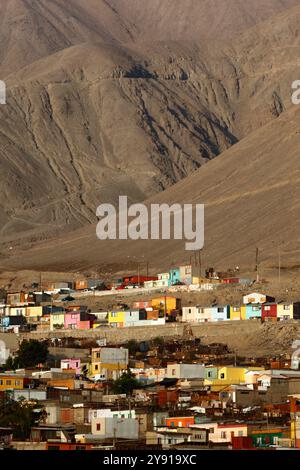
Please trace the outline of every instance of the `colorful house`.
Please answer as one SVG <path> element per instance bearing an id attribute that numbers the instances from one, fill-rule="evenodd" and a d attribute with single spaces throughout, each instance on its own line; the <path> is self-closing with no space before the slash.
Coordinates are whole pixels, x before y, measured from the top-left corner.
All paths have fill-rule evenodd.
<path id="1" fill-rule="evenodd" d="M 213 322 L 224 321 L 230 320 L 230 306 L 228 305 L 215 305 L 211 307 L 211 317 Z"/>
<path id="2" fill-rule="evenodd" d="M 277 304 L 277 319 L 281 321 L 284 320 L 289 320 L 293 319 L 293 303 L 283 302 Z"/>
<path id="3" fill-rule="evenodd" d="M 277 445 L 280 438 L 283 438 L 283 430 L 280 428 L 273 428 L 269 429 L 265 429 L 255 430 L 251 431 L 250 436 L 251 437 L 253 442 L 253 446 L 258 448 L 263 447 L 267 447 Z"/>
<path id="4" fill-rule="evenodd" d="M 180 275 L 180 269 L 178 268 L 174 268 L 169 271 L 169 285 L 173 285 L 181 282 Z"/>
<path id="5" fill-rule="evenodd" d="M 268 302 L 274 302 L 275 299 L 272 297 L 259 293 L 255 292 L 245 295 L 243 298 L 243 303 L 246 304 L 251 304 L 249 303 L 258 304 L 262 304 Z"/>
<path id="6" fill-rule="evenodd" d="M 27 318 L 38 319 L 42 316 L 43 312 L 43 307 L 41 306 L 29 306 L 27 307 L 26 308 L 26 316 Z"/>
<path id="7" fill-rule="evenodd" d="M 266 303 L 262 304 L 262 320 L 265 321 L 277 321 L 277 304 L 273 302 L 271 303 Z"/>
<path id="8" fill-rule="evenodd" d="M 224 367 L 212 367 L 206 368 L 206 371 L 204 385 L 210 386 L 212 391 L 219 391 L 220 389 L 229 385 L 237 385 L 242 384 L 247 382 L 246 373 L 250 370 L 264 370 L 261 368 L 246 368 L 240 367 L 226 366 Z"/>
<path id="9" fill-rule="evenodd" d="M 241 320 L 242 318 L 242 307 L 240 306 L 230 306 L 230 320 Z"/>
<path id="10" fill-rule="evenodd" d="M 92 328 L 93 323 L 95 319 L 95 316 L 86 312 L 75 311 L 73 312 L 66 312 L 65 315 L 65 319 L 64 328 L 67 329 L 73 329 L 86 330 Z"/>
<path id="11" fill-rule="evenodd" d="M 111 348 L 101 347 L 99 348 L 93 348 L 91 356 L 91 375 L 94 376 L 102 375 L 105 379 L 112 378 L 117 378 L 122 372 L 127 370 L 128 364 L 128 349 L 124 348 Z"/>
<path id="12" fill-rule="evenodd" d="M 72 358 L 68 359 L 62 359 L 61 362 L 61 369 L 66 370 L 74 370 L 78 376 L 79 373 L 80 375 L 81 369 L 81 362 L 80 358 Z"/>
<path id="13" fill-rule="evenodd" d="M 176 310 L 181 308 L 181 301 L 175 297 L 169 296 L 162 296 L 164 297 L 160 297 L 152 299 L 152 308 L 156 310 L 163 311 L 166 315 L 170 315 L 173 310 Z"/>
<path id="14" fill-rule="evenodd" d="M 26 316 L 26 311 L 27 307 L 25 306 L 19 306 L 13 307 L 11 306 L 9 310 L 9 316 Z"/>
<path id="15" fill-rule="evenodd" d="M 166 287 L 170 286 L 171 283 L 170 278 L 170 273 L 168 272 L 166 273 L 159 273 L 158 276 L 158 281 L 156 283 L 157 286 L 160 287 Z"/>
<path id="16" fill-rule="evenodd" d="M 187 417 L 183 416 L 185 417 L 176 417 L 166 418 L 166 427 L 176 428 L 181 427 L 185 428 L 189 427 L 194 424 L 195 424 L 195 416 Z"/>
<path id="17" fill-rule="evenodd" d="M 207 422 L 209 423 L 204 423 L 193 425 L 193 429 L 201 428 L 209 430 L 208 440 L 215 444 L 222 444 L 231 443 L 233 437 L 246 437 L 248 434 L 248 427 L 246 423 L 242 424 L 238 423 L 233 423 L 223 424 L 215 422 Z"/>
<path id="18" fill-rule="evenodd" d="M 201 323 L 208 322 L 212 321 L 212 316 L 211 307 L 189 306 L 191 307 L 183 307 L 182 310 L 182 320 L 183 322 L 194 323 Z"/>
<path id="19" fill-rule="evenodd" d="M 181 266 L 179 267 L 179 271 L 180 281 L 185 284 L 187 285 L 191 285 L 192 283 L 192 266 L 190 265 L 184 265 L 186 266 Z"/>
<path id="20" fill-rule="evenodd" d="M 56 310 L 50 313 L 50 330 L 53 331 L 56 329 L 63 329 L 65 325 L 65 311 L 61 310 Z"/>
<path id="21" fill-rule="evenodd" d="M 125 318 L 126 312 L 124 311 L 110 311 L 112 312 L 108 312 L 108 322 L 110 326 L 117 327 L 124 327 L 125 325 Z"/>
<path id="22" fill-rule="evenodd" d="M 241 308 L 241 315 L 243 320 L 260 319 L 262 315 L 262 305 L 258 303 L 259 304 L 252 303 L 248 303 L 250 304 L 244 305 Z"/>
<path id="23" fill-rule="evenodd" d="M 9 374 L 3 373 L 5 374 L 0 374 L 0 391 L 16 390 L 20 390 L 26 388 L 30 382 L 30 379 L 24 376 L 20 376 L 15 374 Z"/>

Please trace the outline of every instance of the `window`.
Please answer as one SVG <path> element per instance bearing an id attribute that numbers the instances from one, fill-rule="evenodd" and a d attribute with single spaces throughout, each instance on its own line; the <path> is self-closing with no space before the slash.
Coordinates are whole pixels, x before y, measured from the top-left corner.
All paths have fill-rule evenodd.
<path id="1" fill-rule="evenodd" d="M 98 370 L 99 369 L 99 365 L 97 363 L 95 366 L 95 370 Z"/>
<path id="2" fill-rule="evenodd" d="M 20 381 L 18 380 L 16 380 L 15 383 L 16 386 L 19 386 L 20 385 Z"/>
<path id="3" fill-rule="evenodd" d="M 288 305 L 284 305 L 284 310 L 290 310 L 290 306 Z"/>
<path id="4" fill-rule="evenodd" d="M 6 385 L 11 385 L 11 380 L 6 380 Z"/>
<path id="5" fill-rule="evenodd" d="M 100 431 L 101 429 L 101 424 L 99 423 L 97 423 L 96 428 L 97 431 Z"/>
<path id="6" fill-rule="evenodd" d="M 214 429 L 216 428 L 210 428 L 209 431 L 210 434 L 214 434 Z"/>
<path id="7" fill-rule="evenodd" d="M 176 369 L 172 369 L 172 376 L 175 376 L 176 374 Z"/>
<path id="8" fill-rule="evenodd" d="M 221 439 L 226 439 L 227 435 L 227 433 L 223 431 L 221 433 Z"/>
<path id="9" fill-rule="evenodd" d="M 238 307 L 233 307 L 233 311 L 235 312 L 239 312 L 240 310 L 240 308 Z"/>
<path id="10" fill-rule="evenodd" d="M 208 373 L 208 377 L 211 378 L 212 376 L 212 372 L 210 370 Z"/>
<path id="11" fill-rule="evenodd" d="M 268 311 L 270 311 L 271 307 L 270 309 L 270 306 L 265 306 L 265 310 Z"/>
<path id="12" fill-rule="evenodd" d="M 0 381 L 0 385 L 3 385 L 3 381 L 1 379 Z"/>
<path id="13" fill-rule="evenodd" d="M 220 379 L 225 379 L 225 373 L 221 373 L 220 375 Z"/>
<path id="14" fill-rule="evenodd" d="M 218 307 L 217 311 L 219 312 L 217 313 L 223 313 L 224 312 L 224 308 L 222 307 Z"/>

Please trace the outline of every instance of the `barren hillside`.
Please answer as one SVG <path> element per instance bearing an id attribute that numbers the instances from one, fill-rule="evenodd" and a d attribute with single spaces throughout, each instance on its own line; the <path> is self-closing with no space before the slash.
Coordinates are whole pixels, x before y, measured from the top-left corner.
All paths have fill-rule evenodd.
<path id="1" fill-rule="evenodd" d="M 262 266 L 276 266 L 279 247 L 282 255 L 282 266 L 296 268 L 300 266 L 299 225 L 300 197 L 299 128 L 300 108 L 284 112 L 281 117 L 253 133 L 187 178 L 150 200 L 149 202 L 197 202 L 205 204 L 205 246 L 203 252 L 205 265 L 216 265 L 222 267 L 238 264 L 243 270 L 254 265 L 256 245 L 260 248 Z M 99 242 L 96 238 L 95 225 L 58 238 L 53 242 L 32 246 L 20 259 L 17 246 L 8 259 L 2 263 L 6 266 L 39 269 L 46 266 L 51 270 L 65 269 L 70 270 L 97 268 L 110 264 L 120 268 L 130 261 L 140 258 L 151 260 L 152 267 L 169 266 L 172 262 L 187 261 L 190 253 L 184 251 L 183 243 L 178 241 Z"/>
<path id="2" fill-rule="evenodd" d="M 125 8 L 123 0 L 53 1 L 5 0 L 0 32 L 6 41 L 0 57 L 0 69 L 7 74 L 7 106 L 0 106 L 0 184 L 3 189 L 0 205 L 1 227 L 1 257 L 5 267 L 50 267 L 63 269 L 63 265 L 83 268 L 115 260 L 121 262 L 124 249 L 104 254 L 94 236 L 95 208 L 102 202 L 115 202 L 119 194 L 127 194 L 131 201 L 144 200 L 166 189 L 160 196 L 165 201 L 199 200 L 207 205 L 207 255 L 210 262 L 249 262 L 256 244 L 262 245 L 266 262 L 276 255 L 277 243 L 284 243 L 290 259 L 298 242 L 295 221 L 299 208 L 296 201 L 298 169 L 297 109 L 291 109 L 291 83 L 300 77 L 299 57 L 300 39 L 299 32 L 300 6 L 298 1 L 231 1 L 230 7 L 223 8 L 224 2 L 184 2 L 140 2 L 129 0 L 132 9 Z M 163 243 L 141 247 L 162 261 L 178 260 L 187 256 L 176 242 L 168 248 Z M 234 32 L 236 37 L 225 43 L 207 40 L 215 27 L 224 38 Z M 63 248 L 57 249 L 57 241 L 49 241 L 57 236 Z M 22 249 L 34 249 L 20 257 Z M 129 254 L 138 248 L 128 246 Z M 38 244 L 48 239 L 46 247 Z M 285 227 L 283 235 L 277 226 Z M 292 224 L 288 217 L 292 209 Z M 154 22 L 155 14 L 161 21 Z"/>
<path id="3" fill-rule="evenodd" d="M 1 0 L 0 37 L 1 44 L 0 59 L 0 70 L 1 78 L 25 65 L 32 63 L 36 60 L 71 46 L 91 41 L 103 41 L 111 43 L 121 43 L 135 41 L 153 41 L 154 36 L 157 40 L 211 39 L 226 38 L 260 22 L 285 9 L 298 4 L 298 0 L 229 0 L 153 0 L 28 0 Z"/>

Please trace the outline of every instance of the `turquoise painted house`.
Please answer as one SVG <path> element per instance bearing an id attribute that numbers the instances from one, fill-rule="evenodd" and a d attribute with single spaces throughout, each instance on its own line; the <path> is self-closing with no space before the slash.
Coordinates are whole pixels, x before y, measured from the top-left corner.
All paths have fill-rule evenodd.
<path id="1" fill-rule="evenodd" d="M 180 281 L 180 269 L 178 268 L 174 268 L 169 271 L 170 274 L 169 285 L 173 285 Z"/>
<path id="2" fill-rule="evenodd" d="M 246 319 L 248 320 L 252 318 L 261 318 L 262 314 L 262 305 L 260 304 L 247 304 L 246 307 Z"/>

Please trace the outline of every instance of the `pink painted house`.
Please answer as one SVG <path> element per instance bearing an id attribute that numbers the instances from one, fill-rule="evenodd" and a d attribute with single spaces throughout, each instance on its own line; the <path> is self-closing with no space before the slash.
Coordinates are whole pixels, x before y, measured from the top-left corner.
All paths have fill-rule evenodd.
<path id="1" fill-rule="evenodd" d="M 64 324 L 65 329 L 75 329 L 86 330 L 92 328 L 95 318 L 95 316 L 89 313 L 85 312 L 76 311 L 72 311 L 70 312 L 66 312 L 65 315 L 65 326 Z"/>
<path id="2" fill-rule="evenodd" d="M 76 374 L 80 374 L 81 370 L 81 359 L 71 358 L 69 359 L 65 359 L 61 360 L 61 369 L 66 370 L 75 370 L 76 372 Z"/>

